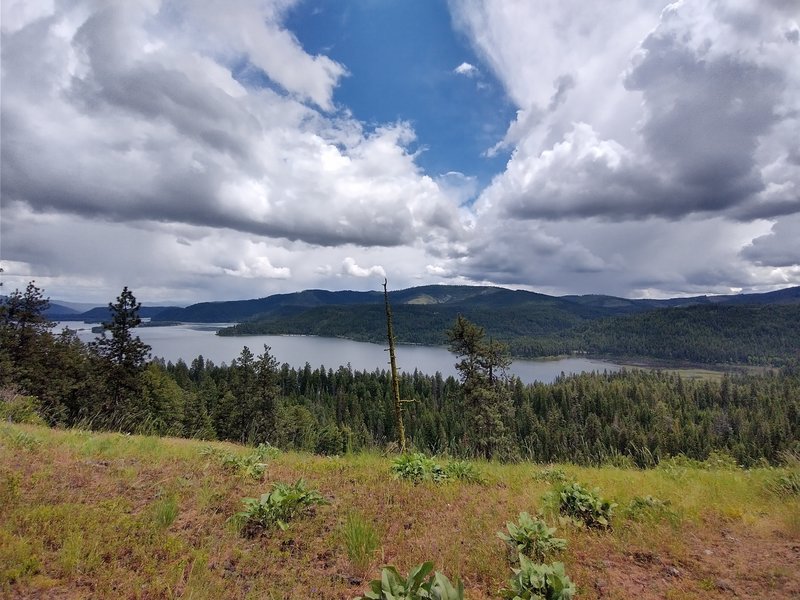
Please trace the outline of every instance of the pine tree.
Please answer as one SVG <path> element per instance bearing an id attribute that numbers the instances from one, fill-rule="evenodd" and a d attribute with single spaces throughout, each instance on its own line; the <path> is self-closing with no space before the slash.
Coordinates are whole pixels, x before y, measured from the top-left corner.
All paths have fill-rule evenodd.
<path id="1" fill-rule="evenodd" d="M 143 416 L 139 405 L 141 398 L 142 374 L 150 355 L 150 346 L 141 341 L 140 337 L 132 335 L 132 330 L 142 322 L 139 316 L 141 306 L 126 285 L 115 303 L 109 303 L 110 321 L 103 323 L 103 331 L 93 345 L 105 364 L 106 369 L 104 373 L 108 397 L 101 410 L 100 419 L 124 429 L 130 429 L 135 425 L 135 421 Z"/>
<path id="2" fill-rule="evenodd" d="M 3 368 L 0 377 L 0 384 L 17 386 L 30 393 L 38 392 L 36 383 L 48 377 L 44 363 L 47 352 L 54 342 L 49 330 L 55 325 L 44 314 L 49 307 L 49 299 L 45 297 L 43 291 L 35 285 L 35 280 L 28 283 L 24 293 L 16 290 L 4 299 L 0 300 L 0 364 Z"/>
<path id="3" fill-rule="evenodd" d="M 461 359 L 455 365 L 461 376 L 467 423 L 464 441 L 471 451 L 482 457 L 509 459 L 516 454 L 513 435 L 510 426 L 514 412 L 509 386 L 505 376 L 505 370 L 510 363 L 507 347 L 493 340 L 486 342 L 483 329 L 459 315 L 453 326 L 447 333 L 451 351 Z"/>

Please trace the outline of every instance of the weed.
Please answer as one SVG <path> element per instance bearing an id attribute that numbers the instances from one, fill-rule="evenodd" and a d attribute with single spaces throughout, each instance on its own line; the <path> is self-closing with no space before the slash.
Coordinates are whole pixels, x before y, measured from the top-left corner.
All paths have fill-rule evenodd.
<path id="1" fill-rule="evenodd" d="M 24 423 L 44 426 L 45 422 L 39 414 L 40 408 L 39 400 L 34 396 L 24 396 L 3 388 L 0 392 L 0 421 L 5 421 L 15 423 Z"/>
<path id="2" fill-rule="evenodd" d="M 450 461 L 445 468 L 445 472 L 448 478 L 455 480 L 463 481 L 468 483 L 485 484 L 485 478 L 479 469 L 469 462 L 465 461 Z"/>
<path id="3" fill-rule="evenodd" d="M 563 469 L 555 467 L 547 467 L 534 473 L 532 478 L 536 481 L 547 482 L 552 484 L 563 483 L 567 481 L 568 477 L 566 473 Z"/>
<path id="4" fill-rule="evenodd" d="M 177 517 L 179 511 L 177 499 L 173 494 L 164 495 L 155 502 L 153 506 L 153 520 L 156 526 L 161 529 L 166 529 L 174 522 Z"/>
<path id="5" fill-rule="evenodd" d="M 604 528 L 610 528 L 612 513 L 617 504 L 604 499 L 599 494 L 599 489 L 588 490 L 579 483 L 575 482 L 562 487 L 557 491 L 559 502 L 559 512 L 564 515 L 582 523 L 589 527 Z"/>
<path id="6" fill-rule="evenodd" d="M 0 508 L 4 509 L 17 501 L 20 495 L 20 489 L 22 477 L 20 473 L 12 472 L 7 474 L 5 473 L 0 476 Z"/>
<path id="7" fill-rule="evenodd" d="M 246 508 L 232 517 L 234 523 L 247 535 L 254 535 L 260 531 L 276 525 L 283 530 L 288 529 L 288 521 L 316 505 L 326 504 L 327 502 L 318 491 L 308 489 L 304 481 L 300 479 L 293 484 L 279 483 L 273 484 L 273 489 L 268 493 L 263 494 L 258 498 L 244 498 L 242 501 Z"/>
<path id="8" fill-rule="evenodd" d="M 767 489 L 780 497 L 796 496 L 800 495 L 800 470 L 792 470 L 784 473 L 780 473 L 767 482 Z"/>
<path id="9" fill-rule="evenodd" d="M 666 519 L 673 523 L 677 523 L 677 515 L 669 506 L 669 501 L 662 500 L 649 495 L 644 496 L 636 496 L 622 510 L 623 515 L 629 519 L 635 521 L 657 521 Z"/>
<path id="10" fill-rule="evenodd" d="M 41 446 L 42 441 L 36 437 L 24 431 L 4 428 L 0 431 L 10 444 L 14 447 L 31 451 L 37 450 Z"/>
<path id="11" fill-rule="evenodd" d="M 519 524 L 511 522 L 506 523 L 508 535 L 498 531 L 497 536 L 507 543 L 515 559 L 520 553 L 541 563 L 551 555 L 564 550 L 566 546 L 566 539 L 554 537 L 556 529 L 548 527 L 546 523 L 539 519 L 533 519 L 526 511 L 519 514 Z"/>
<path id="12" fill-rule="evenodd" d="M 221 450 L 210 446 L 205 446 L 200 451 L 202 455 L 211 456 L 217 458 L 225 468 L 249 478 L 258 479 L 262 478 L 267 467 L 266 460 L 277 457 L 280 453 L 278 449 L 266 444 L 260 444 L 250 453 L 242 456 L 227 452 Z"/>
<path id="13" fill-rule="evenodd" d="M 37 573 L 41 570 L 41 563 L 29 541 L 11 535 L 3 530 L 0 530 L 0 591 L 5 586 Z"/>
<path id="14" fill-rule="evenodd" d="M 512 569 L 514 574 L 508 583 L 508 587 L 500 591 L 502 598 L 517 600 L 570 600 L 576 593 L 576 586 L 565 573 L 563 562 L 557 562 L 550 564 L 536 564 L 520 553 L 519 557 L 520 569 Z"/>
<path id="15" fill-rule="evenodd" d="M 355 512 L 349 514 L 341 531 L 350 562 L 359 575 L 365 574 L 368 570 L 379 546 L 379 540 L 378 535 L 371 523 L 360 514 Z"/>
<path id="16" fill-rule="evenodd" d="M 398 457 L 392 462 L 391 471 L 397 478 L 409 480 L 415 483 L 419 483 L 423 481 L 441 482 L 447 479 L 448 475 L 443 467 L 431 458 L 427 457 L 421 453 L 415 453 L 413 454 L 405 454 Z"/>
<path id="17" fill-rule="evenodd" d="M 407 578 L 402 576 L 394 566 L 383 567 L 380 578 L 369 582 L 370 590 L 354 600 L 420 600 L 424 599 L 443 600 L 464 600 L 464 590 L 463 583 L 457 578 L 455 586 L 443 574 L 436 572 L 432 574 L 435 565 L 431 562 L 426 562 L 412 569 Z"/>

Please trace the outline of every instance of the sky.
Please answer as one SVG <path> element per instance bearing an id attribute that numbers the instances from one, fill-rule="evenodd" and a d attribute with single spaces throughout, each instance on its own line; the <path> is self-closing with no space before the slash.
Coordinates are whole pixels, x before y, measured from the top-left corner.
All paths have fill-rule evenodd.
<path id="1" fill-rule="evenodd" d="M 629 297 L 658 297 L 766 291 L 800 284 L 800 4 L 795 0 L 611 0 L 593 3 L 580 0 L 148 0 L 3 0 L 0 18 L 0 263 L 5 293 L 35 280 L 52 299 L 106 304 L 126 285 L 146 304 L 253 298 L 311 288 L 378 290 L 386 276 L 392 289 L 428 284 L 492 284 L 559 295 L 597 293 Z"/>

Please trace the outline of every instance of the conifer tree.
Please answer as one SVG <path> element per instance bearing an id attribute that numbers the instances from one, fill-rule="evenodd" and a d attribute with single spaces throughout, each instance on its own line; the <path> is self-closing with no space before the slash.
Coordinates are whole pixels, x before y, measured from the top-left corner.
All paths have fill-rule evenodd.
<path id="1" fill-rule="evenodd" d="M 464 441 L 472 452 L 486 458 L 510 458 L 516 454 L 513 433 L 509 425 L 513 418 L 514 409 L 511 400 L 509 387 L 505 375 L 505 370 L 510 363 L 507 347 L 493 340 L 486 342 L 483 329 L 459 315 L 453 326 L 447 333 L 451 351 L 461 359 L 455 365 L 461 376 L 467 423 Z"/>
<path id="2" fill-rule="evenodd" d="M 132 330 L 142 322 L 139 313 L 141 306 L 126 285 L 115 303 L 109 303 L 110 321 L 103 323 L 103 330 L 93 346 L 105 363 L 106 369 L 104 373 L 108 397 L 99 416 L 104 420 L 125 429 L 131 429 L 135 424 L 135 420 L 144 416 L 137 405 L 141 399 L 142 374 L 150 354 L 150 346 L 141 341 L 140 337 L 132 335 Z"/>

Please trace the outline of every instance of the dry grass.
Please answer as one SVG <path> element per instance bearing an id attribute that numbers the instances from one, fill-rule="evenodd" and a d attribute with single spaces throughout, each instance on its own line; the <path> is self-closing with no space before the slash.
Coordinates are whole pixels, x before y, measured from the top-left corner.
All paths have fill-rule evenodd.
<path id="1" fill-rule="evenodd" d="M 533 513 L 547 506 L 542 499 L 552 485 L 533 479 L 534 465 L 479 464 L 488 479 L 486 486 L 460 483 L 414 485 L 391 478 L 388 459 L 372 454 L 333 458 L 288 453 L 271 460 L 261 481 L 224 469 L 214 456 L 201 453 L 204 444 L 185 440 L 54 430 L 38 427 L 0 424 L 0 594 L 8 597 L 123 598 L 351 598 L 364 591 L 363 573 L 353 566 L 341 533 L 348 515 L 356 513 L 373 525 L 380 541 L 374 564 L 393 563 L 403 572 L 425 560 L 434 560 L 439 571 L 464 579 L 469 599 L 493 598 L 509 574 L 504 545 L 494 534 L 522 511 Z M 675 519 L 617 519 L 611 532 L 593 532 L 562 525 L 557 533 L 570 544 L 563 559 L 583 598 L 715 598 L 759 596 L 790 598 L 800 595 L 800 573 L 790 567 L 800 559 L 800 504 L 796 497 L 779 497 L 766 490 L 775 470 L 728 471 L 591 469 L 562 465 L 565 472 L 623 505 L 639 494 L 668 500 Z M 241 498 L 266 492 L 274 481 L 294 481 L 301 476 L 331 502 L 292 524 L 287 531 L 271 530 L 256 538 L 242 538 L 227 521 L 241 506 Z M 230 444 L 212 444 L 230 453 L 245 454 L 250 450 Z"/>

